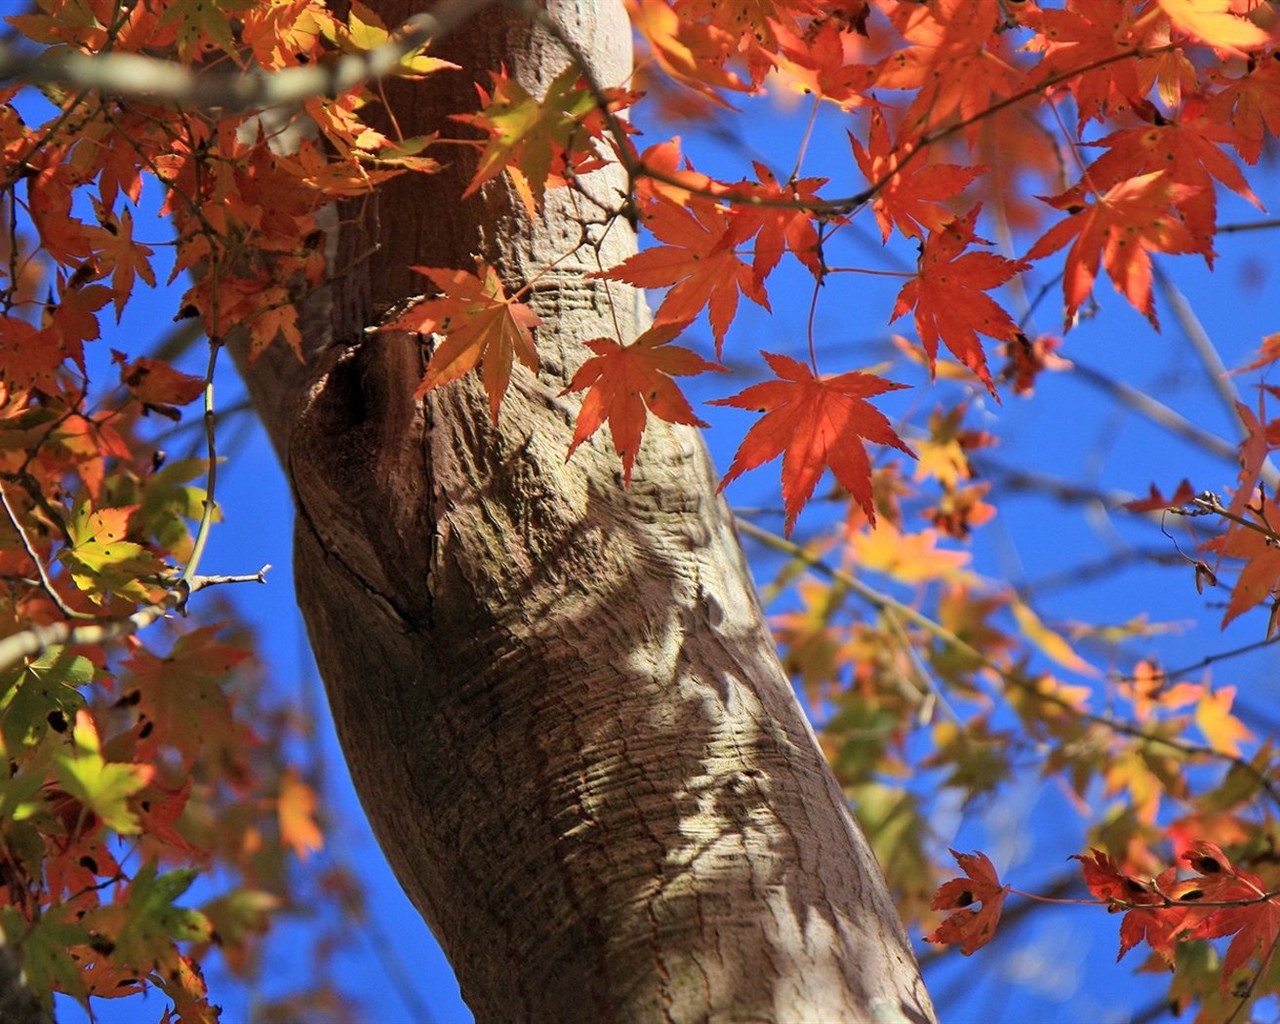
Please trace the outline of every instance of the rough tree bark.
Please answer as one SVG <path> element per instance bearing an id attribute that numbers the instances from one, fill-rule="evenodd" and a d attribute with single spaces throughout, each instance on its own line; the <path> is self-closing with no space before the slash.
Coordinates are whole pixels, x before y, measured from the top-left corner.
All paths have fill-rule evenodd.
<path id="1" fill-rule="evenodd" d="M 580 340 L 642 327 L 643 303 L 623 287 L 585 280 L 595 256 L 584 248 L 538 279 L 530 301 L 544 322 L 535 335 L 543 367 L 537 378 L 518 367 L 496 428 L 473 379 L 412 401 L 425 357 L 417 337 L 366 331 L 425 284 L 408 266 L 471 267 L 476 255 L 497 266 L 510 291 L 576 246 L 586 222 L 607 266 L 635 250 L 627 223 L 598 226 L 620 195 L 618 175 L 597 174 L 586 184 L 600 205 L 549 192 L 545 215 L 533 222 L 500 186 L 461 203 L 468 170 L 462 157 L 446 174 L 399 178 L 373 200 L 341 209 L 332 294 L 312 298 L 311 358 L 305 368 L 273 356 L 247 369 L 248 384 L 290 475 L 297 508 L 295 568 L 299 598 L 355 783 L 392 867 L 453 963 L 464 996 L 480 1021 L 932 1021 L 933 1011 L 881 876 L 780 666 L 706 451 L 696 432 L 651 421 L 631 489 L 622 489 L 618 460 L 599 437 L 564 464 L 578 402 L 558 395 L 581 356 Z M 475 106 L 474 81 L 503 64 L 536 93 L 568 62 L 550 36 L 495 6 L 432 50 L 466 67 L 448 80 L 386 86 L 403 131 L 457 133 L 446 114 Z M 630 38 L 621 0 L 552 0 L 550 12 L 610 83 L 629 72 Z M 408 15 L 422 0 L 375 4 L 389 24 Z"/>

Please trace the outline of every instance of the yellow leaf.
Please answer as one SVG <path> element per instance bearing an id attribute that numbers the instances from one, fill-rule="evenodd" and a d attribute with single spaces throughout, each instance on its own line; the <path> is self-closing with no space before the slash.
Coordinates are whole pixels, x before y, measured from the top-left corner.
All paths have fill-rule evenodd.
<path id="1" fill-rule="evenodd" d="M 1053 661 L 1073 671 L 1087 675 L 1097 675 L 1096 670 L 1077 655 L 1073 648 L 1063 637 L 1046 627 L 1033 610 L 1021 601 L 1014 601 L 1010 606 L 1021 633 Z"/>
<path id="2" fill-rule="evenodd" d="M 316 793 L 290 769 L 285 771 L 282 779 L 278 801 L 278 810 L 281 839 L 304 862 L 311 854 L 323 849 L 323 836 L 314 818 L 317 802 Z"/>
<path id="3" fill-rule="evenodd" d="M 1235 757 L 1240 757 L 1239 741 L 1253 739 L 1253 734 L 1230 711 L 1236 692 L 1235 686 L 1226 686 L 1212 693 L 1206 692 L 1197 705 L 1195 713 L 1196 724 L 1211 746 L 1217 750 Z"/>

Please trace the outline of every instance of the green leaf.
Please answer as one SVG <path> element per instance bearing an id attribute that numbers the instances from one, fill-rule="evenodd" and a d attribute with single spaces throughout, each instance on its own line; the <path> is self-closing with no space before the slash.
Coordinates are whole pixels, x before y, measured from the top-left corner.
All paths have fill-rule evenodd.
<path id="1" fill-rule="evenodd" d="M 142 545 L 125 539 L 129 519 L 137 507 L 131 506 L 93 510 L 86 500 L 76 506 L 68 531 L 70 545 L 58 554 L 67 567 L 76 586 L 100 603 L 102 593 L 112 593 L 131 601 L 145 601 L 149 595 L 148 587 L 139 578 L 156 575 L 165 568 L 164 564 Z"/>
<path id="2" fill-rule="evenodd" d="M 197 910 L 175 906 L 173 902 L 188 889 L 200 872 L 193 869 L 181 869 L 159 875 L 155 860 L 148 862 L 138 871 L 115 910 L 122 915 L 118 929 L 114 933 L 116 962 L 144 967 L 157 962 L 168 962 L 176 953 L 172 944 L 187 941 L 206 941 L 212 936 L 212 926 L 207 916 Z"/>
<path id="3" fill-rule="evenodd" d="M 21 669 L 0 678 L 0 736 L 10 757 L 18 757 L 23 749 L 37 745 L 52 727 L 61 732 L 68 728 L 79 710 L 85 707 L 85 699 L 78 689 L 92 682 L 95 668 L 87 658 L 70 654 L 63 647 L 54 647 Z"/>
<path id="4" fill-rule="evenodd" d="M 55 762 L 55 772 L 63 788 L 72 796 L 96 813 L 106 826 L 120 835 L 140 832 L 140 822 L 128 805 L 128 798 L 148 785 L 156 771 L 152 765 L 107 763 L 102 756 L 98 736 L 88 712 L 82 711 L 77 716 L 73 730 L 73 752 L 59 755 Z"/>
<path id="5" fill-rule="evenodd" d="M 73 947 L 86 945 L 93 940 L 88 928 L 72 918 L 74 911 L 66 906 L 56 905 L 49 908 L 35 921 L 28 925 L 16 908 L 10 906 L 0 907 L 0 926 L 7 942 L 20 950 L 27 983 L 31 990 L 39 995 L 44 1009 L 51 1014 L 53 991 L 58 991 L 76 999 L 85 1010 L 89 1011 L 88 994 L 81 965 L 69 952 Z"/>

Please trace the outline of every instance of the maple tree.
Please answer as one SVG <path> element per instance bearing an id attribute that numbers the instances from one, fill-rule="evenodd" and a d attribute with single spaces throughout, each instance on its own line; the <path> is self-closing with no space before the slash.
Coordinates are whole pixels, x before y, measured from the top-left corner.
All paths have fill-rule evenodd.
<path id="1" fill-rule="evenodd" d="M 1 744 L 11 770 L 0 788 L 0 1008 L 40 1020 L 57 993 L 84 1006 L 158 989 L 165 1020 L 218 1020 L 200 965 L 215 955 L 241 977 L 261 970 L 264 932 L 310 886 L 355 907 L 348 873 L 311 864 L 325 840 L 316 773 L 285 760 L 297 716 L 266 704 L 250 640 L 212 586 L 264 581 L 265 570 L 204 574 L 208 538 L 220 528 L 218 362 L 229 350 L 288 473 L 295 502 L 298 594 L 351 768 L 402 883 L 449 953 L 478 1016 L 725 1012 L 870 1016 L 885 1001 L 910 1020 L 933 1014 L 897 917 L 928 942 L 986 957 L 1022 906 L 1053 912 L 988 850 L 959 851 L 929 823 L 951 802 L 970 810 L 1002 796 L 1031 763 L 1078 809 L 1071 901 L 1118 917 L 1119 948 L 1170 974 L 1165 1001 L 1205 1022 L 1241 1020 L 1280 991 L 1276 756 L 1246 679 L 1207 672 L 1279 635 L 1280 531 L 1273 519 L 1277 334 L 1262 335 L 1232 374 L 1206 341 L 1200 356 L 1238 437 L 1228 441 L 1131 385 L 1091 371 L 1073 344 L 1113 291 L 1149 325 L 1204 333 L 1164 268 L 1198 259 L 1208 273 L 1229 234 L 1275 223 L 1222 224 L 1227 202 L 1260 206 L 1280 127 L 1280 17 L 1266 0 L 619 0 L 590 10 L 565 2 L 326 3 L 321 0 L 37 0 L 0 51 L 4 232 L 0 234 Z M 1224 463 L 1167 493 L 1145 474 L 1108 511 L 1159 528 L 1159 556 L 1178 564 L 1187 608 L 1221 594 L 1221 628 L 1256 625 L 1252 640 L 1175 670 L 1162 668 L 1159 623 L 1056 622 L 1027 589 L 978 570 L 977 544 L 1025 487 L 1104 505 L 1071 487 L 1004 467 L 995 404 L 1039 403 L 1055 378 L 1081 379 Z M 168 273 L 175 317 L 208 337 L 207 353 L 114 329 Z M 707 137 L 736 138 L 798 96 L 799 133 L 787 152 L 702 151 Z M 715 493 L 779 459 L 781 508 L 729 513 Z M 735 526 L 774 570 L 770 637 L 736 553 Z M 823 320 L 834 305 L 911 335 L 865 350 Z M 737 451 L 718 479 L 693 431 L 713 418 Z M 284 997 L 278 1012 L 327 1012 L 343 1004 L 335 986 Z M 831 770 L 824 768 L 787 678 L 803 690 Z M 193 426 L 189 455 L 167 460 L 161 439 Z M 1037 306 L 1060 297 L 1053 331 L 1036 331 Z M 698 910 L 671 880 L 687 870 Z"/>

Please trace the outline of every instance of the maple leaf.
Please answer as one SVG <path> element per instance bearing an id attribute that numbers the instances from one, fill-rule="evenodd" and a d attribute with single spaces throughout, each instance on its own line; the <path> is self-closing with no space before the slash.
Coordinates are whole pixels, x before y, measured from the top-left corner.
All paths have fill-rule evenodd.
<path id="1" fill-rule="evenodd" d="M 755 234 L 753 268 L 757 282 L 762 282 L 779 263 L 784 251 L 789 250 L 817 279 L 822 273 L 820 239 L 811 214 L 804 206 L 818 200 L 817 191 L 828 180 L 824 178 L 799 179 L 785 184 L 779 183 L 772 171 L 760 161 L 753 161 L 760 184 L 743 183 L 730 188 L 725 195 L 748 200 L 747 204 L 737 208 L 737 231 L 743 242 Z M 795 204 L 789 207 L 781 203 Z"/>
<path id="2" fill-rule="evenodd" d="M 147 730 L 138 747 L 139 755 L 155 756 L 161 748 L 179 752 L 184 767 L 189 769 L 203 751 L 213 750 L 219 762 L 230 755 L 237 739 L 233 725 L 232 706 L 224 685 L 232 670 L 248 658 L 249 653 L 218 639 L 219 626 L 212 624 L 181 635 L 163 657 L 139 646 L 125 664 L 129 671 L 121 703 L 134 709 L 139 725 Z"/>
<path id="3" fill-rule="evenodd" d="M 847 51 L 864 41 L 858 37 L 866 35 L 865 21 L 870 9 L 860 0 L 860 16 L 856 13 L 848 22 L 834 11 L 830 16 L 814 20 L 802 35 L 775 25 L 779 49 L 775 58 L 780 79 L 791 88 L 806 95 L 816 95 L 849 110 L 868 102 L 866 92 L 874 86 L 877 72 L 873 66 L 848 62 Z"/>
<path id="4" fill-rule="evenodd" d="M 1251 165 L 1257 162 L 1268 133 L 1274 136 L 1280 135 L 1280 62 L 1273 59 L 1258 62 L 1250 61 L 1246 67 L 1246 73 L 1239 78 L 1227 79 L 1220 75 L 1214 76 L 1223 86 L 1209 99 L 1209 112 L 1211 119 L 1219 123 L 1230 123 L 1234 129 L 1232 140 L 1242 158 Z"/>
<path id="5" fill-rule="evenodd" d="M 479 90 L 485 106 L 478 114 L 454 115 L 452 119 L 478 127 L 491 135 L 462 199 L 471 196 L 486 182 L 498 176 L 505 169 L 522 176 L 540 206 L 550 176 L 561 177 L 570 170 L 577 177 L 605 165 L 598 155 L 584 149 L 592 138 L 600 138 L 600 124 L 588 125 L 588 117 L 597 110 L 595 98 L 572 63 L 551 82 L 542 100 L 536 99 L 504 71 L 493 74 L 493 96 Z"/>
<path id="6" fill-rule="evenodd" d="M 975 119 L 992 106 L 994 101 L 1016 92 L 1019 73 L 999 51 L 1000 39 L 995 33 L 1000 9 L 985 0 L 936 0 L 928 5 L 899 5 L 890 16 L 909 45 L 890 54 L 880 63 L 875 85 L 880 88 L 917 91 L 903 121 L 922 133 L 959 115 L 962 120 Z"/>
<path id="7" fill-rule="evenodd" d="M 779 379 L 753 385 L 736 395 L 710 403 L 764 413 L 762 419 L 751 427 L 736 453 L 732 465 L 719 486 L 721 490 L 744 472 L 783 455 L 782 484 L 788 536 L 826 467 L 830 467 L 840 484 L 853 496 L 873 524 L 876 518 L 871 488 L 871 467 L 862 440 L 893 446 L 914 458 L 914 454 L 893 429 L 888 420 L 865 399 L 903 386 L 873 375 L 853 372 L 820 379 L 805 364 L 784 355 L 761 352 Z"/>
<path id="8" fill-rule="evenodd" d="M 1158 5 L 1168 18 L 1173 28 L 1215 48 L 1233 51 L 1241 51 L 1263 47 L 1272 41 L 1272 35 L 1260 26 L 1233 13 L 1234 0 L 1157 0 Z"/>
<path id="9" fill-rule="evenodd" d="M 1216 228 L 1216 179 L 1261 210 L 1263 206 L 1249 186 L 1238 164 L 1222 149 L 1222 144 L 1240 144 L 1239 133 L 1209 116 L 1206 102 L 1200 96 L 1188 99 L 1174 119 L 1166 119 L 1151 109 L 1149 116 L 1154 123 L 1113 133 L 1096 142 L 1108 150 L 1088 167 L 1085 178 L 1091 191 L 1099 192 L 1127 179 L 1154 172 L 1164 172 L 1179 189 L 1171 198 L 1210 266 L 1214 255 L 1210 245 Z"/>
<path id="10" fill-rule="evenodd" d="M 133 240 L 133 222 L 131 212 L 126 208 L 118 218 L 95 200 L 100 223 L 106 235 L 105 243 L 98 254 L 100 272 L 112 274 L 111 293 L 114 301 L 117 323 L 119 323 L 124 306 L 133 292 L 136 275 L 152 288 L 157 283 L 149 258 L 154 254 L 152 249 Z"/>
<path id="11" fill-rule="evenodd" d="M 1122 506 L 1125 510 L 1136 513 L 1158 511 L 1185 506 L 1195 497 L 1195 490 L 1187 479 L 1183 478 L 1168 499 L 1157 487 L 1154 482 L 1150 484 L 1148 497 L 1144 499 L 1137 499 L 1126 503 Z"/>
<path id="12" fill-rule="evenodd" d="M 346 29 L 335 22 L 326 22 L 321 30 L 347 52 L 366 53 L 385 45 L 391 40 L 391 34 L 378 14 L 358 0 L 352 0 Z M 430 57 L 421 51 L 407 55 L 388 73 L 396 77 L 412 80 L 418 80 L 431 73 L 442 70 L 459 70 L 461 66 L 446 60 Z"/>
<path id="13" fill-rule="evenodd" d="M 1214 749 L 1237 758 L 1241 755 L 1239 743 L 1253 738 L 1253 733 L 1230 711 L 1237 691 L 1234 686 L 1224 686 L 1212 692 L 1206 690 L 1197 704 L 1195 711 L 1195 721 L 1202 734 Z"/>
<path id="14" fill-rule="evenodd" d="M 687 209 L 666 199 L 659 199 L 644 216 L 644 224 L 664 245 L 642 251 L 609 270 L 595 273 L 594 277 L 623 281 L 644 288 L 672 286 L 656 313 L 655 323 L 689 324 L 706 306 L 716 343 L 717 358 L 721 355 L 724 337 L 736 311 L 739 291 L 766 309 L 770 309 L 765 289 L 750 266 L 738 257 L 735 247 L 742 239 L 741 225 L 721 208 L 708 201 L 691 200 Z"/>
<path id="15" fill-rule="evenodd" d="M 95 813 L 107 827 L 122 835 L 138 832 L 140 825 L 136 815 L 128 804 L 128 798 L 148 785 L 155 773 L 155 766 L 143 764 L 108 763 L 104 758 L 97 730 L 88 711 L 78 711 L 72 730 L 73 748 L 70 753 L 60 754 L 55 762 L 56 775 L 65 791 L 82 805 Z"/>
<path id="16" fill-rule="evenodd" d="M 931 231 L 922 246 L 917 275 L 900 290 L 890 321 L 915 308 L 915 324 L 933 371 L 940 341 L 965 365 L 974 372 L 994 396 L 995 392 L 978 334 L 1010 342 L 1022 333 L 1007 312 L 984 292 L 1002 285 L 1015 275 L 1028 268 L 1029 264 L 985 252 L 963 252 L 971 242 L 982 242 L 972 231 L 981 206 L 975 206 L 965 217 L 953 220 L 941 231 Z"/>
<path id="17" fill-rule="evenodd" d="M 1120 945 L 1117 962 L 1143 939 L 1169 963 L 1173 963 L 1175 938 L 1190 911 L 1179 907 L 1167 907 L 1164 895 L 1176 878 L 1176 868 L 1170 868 L 1156 879 L 1154 884 L 1144 882 L 1122 871 L 1115 859 L 1105 852 L 1094 848 L 1091 858 L 1076 854 L 1070 858 L 1080 861 L 1086 885 L 1094 897 L 1109 904 L 1118 903 L 1127 907 L 1120 929 Z"/>
<path id="18" fill-rule="evenodd" d="M 871 114 L 867 149 L 850 131 L 849 138 L 858 165 L 868 182 L 878 186 L 872 201 L 872 208 L 886 243 L 895 225 L 905 237 L 924 238 L 922 229 L 942 231 L 954 215 L 940 202 L 955 197 L 985 169 L 980 167 L 964 168 L 957 165 L 930 163 L 923 159 L 916 159 L 900 170 L 902 164 L 914 150 L 914 144 L 891 143 L 887 126 L 879 109 Z"/>
<path id="19" fill-rule="evenodd" d="M 1145 91 L 1139 83 L 1136 60 L 1116 60 L 1117 55 L 1141 48 L 1145 41 L 1135 24 L 1137 13 L 1130 0 L 1071 0 L 1061 9 L 1033 9 L 1020 13 L 1019 21 L 1039 34 L 1024 48 L 1042 53 L 1043 57 L 1032 73 L 1039 80 L 1057 77 L 1079 68 L 1090 68 L 1067 80 L 1066 84 L 1076 101 L 1078 125 L 1082 127 L 1092 118 L 1101 118 L 1106 107 L 1113 105 L 1131 105 L 1142 100 Z"/>
<path id="20" fill-rule="evenodd" d="M 143 865 L 113 904 L 99 908 L 90 919 L 104 932 L 115 937 L 117 959 L 124 964 L 167 966 L 180 955 L 174 946 L 175 941 L 208 941 L 212 932 L 211 923 L 202 912 L 174 905 L 174 901 L 190 888 L 199 873 L 193 868 L 183 868 L 160 874 L 156 860 Z"/>
<path id="21" fill-rule="evenodd" d="M 157 27 L 176 26 L 178 55 L 187 63 L 201 50 L 220 49 L 226 53 L 233 53 L 237 47 L 231 26 L 231 16 L 250 6 L 251 0 L 172 0 L 160 18 Z"/>
<path id="22" fill-rule="evenodd" d="M 1233 524 L 1223 535 L 1204 541 L 1202 549 L 1214 552 L 1220 557 L 1246 560 L 1233 589 L 1222 622 L 1223 628 L 1240 615 L 1269 598 L 1280 584 L 1280 549 L 1265 530 Z"/>
<path id="23" fill-rule="evenodd" d="M 1094 285 L 1100 260 L 1115 286 L 1154 326 L 1158 326 L 1151 289 L 1152 273 L 1149 252 L 1185 253 L 1200 250 L 1201 246 L 1170 207 L 1177 197 L 1188 195 L 1190 186 L 1174 184 L 1163 172 L 1153 172 L 1119 182 L 1089 205 L 1081 206 L 1073 197 L 1042 198 L 1055 207 L 1066 210 L 1072 215 L 1050 228 L 1027 252 L 1027 261 L 1043 258 L 1075 239 L 1068 254 L 1063 281 L 1067 328 Z"/>
<path id="24" fill-rule="evenodd" d="M 1242 905 L 1216 908 L 1205 913 L 1202 920 L 1186 931 L 1191 939 L 1216 938 L 1234 935 L 1223 961 L 1221 988 L 1225 991 L 1235 973 L 1260 949 L 1270 951 L 1280 939 L 1280 905 L 1274 898 L 1262 899 L 1269 891 L 1261 878 L 1234 865 L 1216 844 L 1201 839 L 1180 857 L 1198 872 L 1198 877 L 1181 884 L 1195 888 L 1180 897 L 1212 902 L 1237 902 Z"/>
<path id="25" fill-rule="evenodd" d="M 205 379 L 180 372 L 166 361 L 141 356 L 128 364 L 126 354 L 112 349 L 112 359 L 120 368 L 121 383 L 127 387 L 146 408 L 156 410 L 172 418 L 177 418 L 178 414 L 174 407 L 188 404 L 203 394 L 205 387 Z"/>
<path id="26" fill-rule="evenodd" d="M 742 91 L 751 87 L 723 66 L 725 61 L 737 42 L 731 34 L 715 26 L 682 18 L 665 0 L 626 0 L 626 6 L 633 26 L 647 41 L 658 64 L 673 78 L 724 107 L 729 105 L 715 92 L 717 88 Z"/>
<path id="27" fill-rule="evenodd" d="M 931 908 L 937 910 L 953 909 L 959 911 L 947 917 L 925 940 L 933 943 L 948 944 L 962 943 L 961 951 L 966 957 L 989 943 L 993 937 L 1002 911 L 1003 903 L 1011 887 L 1001 885 L 996 871 L 989 858 L 984 853 L 962 854 L 953 849 L 949 851 L 964 872 L 966 877 L 953 879 L 940 885 L 931 902 Z M 982 903 L 981 909 L 973 908 L 976 903 Z"/>
<path id="28" fill-rule="evenodd" d="M 300 778 L 294 770 L 287 769 L 282 776 L 278 800 L 278 817 L 282 842 L 293 850 L 299 860 L 306 861 L 312 853 L 322 850 L 324 844 L 323 837 L 314 817 L 317 804 L 316 792 Z"/>
<path id="29" fill-rule="evenodd" d="M 111 298 L 111 290 L 102 285 L 76 285 L 73 278 L 69 281 L 60 281 L 59 298 L 58 303 L 52 307 L 48 319 L 48 332 L 56 338 L 66 356 L 74 361 L 83 374 L 85 369 L 83 347 L 83 342 L 97 340 L 100 336 L 100 325 L 97 313 Z"/>
<path id="30" fill-rule="evenodd" d="M 137 506 L 130 506 L 93 510 L 86 500 L 78 504 L 70 521 L 67 525 L 69 545 L 59 553 L 59 559 L 67 565 L 74 583 L 97 603 L 101 603 L 104 591 L 135 601 L 146 600 L 150 593 L 149 586 L 140 579 L 163 571 L 163 563 L 140 544 L 125 539 L 128 531 L 128 521 Z"/>
<path id="31" fill-rule="evenodd" d="M 610 338 L 597 338 L 584 342 L 596 355 L 583 363 L 561 395 L 590 388 L 578 415 L 575 431 L 566 459 L 608 419 L 615 449 L 622 458 L 625 482 L 629 485 L 633 466 L 641 441 L 648 411 L 669 422 L 704 427 L 708 425 L 698 418 L 672 377 L 693 375 L 709 370 L 723 371 L 725 367 L 706 361 L 689 349 L 668 344 L 683 330 L 679 325 L 656 325 L 647 330 L 628 345 L 622 345 Z"/>
<path id="32" fill-rule="evenodd" d="M 531 330 L 542 322 L 527 305 L 507 296 L 495 269 L 485 264 L 482 277 L 462 270 L 416 266 L 410 268 L 428 277 L 443 294 L 438 298 L 420 301 L 382 330 L 408 330 L 421 334 L 440 333 L 445 339 L 433 351 L 424 375 L 415 392 L 415 398 L 461 377 L 479 364 L 494 424 L 510 379 L 512 363 L 517 359 L 534 373 L 539 368 Z"/>
<path id="33" fill-rule="evenodd" d="M 63 361 L 64 352 L 56 337 L 48 331 L 41 331 L 25 321 L 6 315 L 0 315 L 0 377 L 15 387 L 25 389 L 33 386 L 51 394 L 56 390 L 56 371 Z"/>

